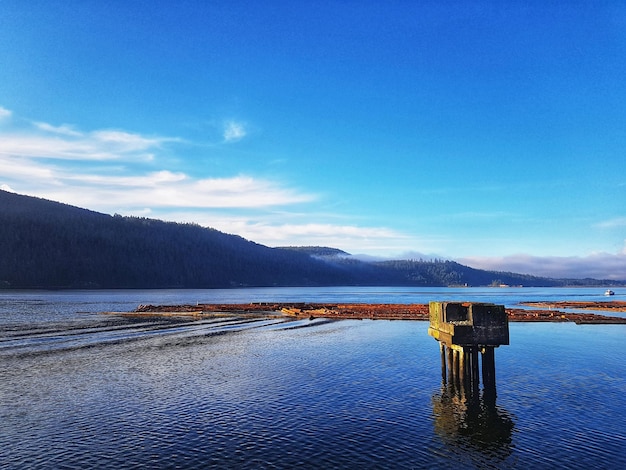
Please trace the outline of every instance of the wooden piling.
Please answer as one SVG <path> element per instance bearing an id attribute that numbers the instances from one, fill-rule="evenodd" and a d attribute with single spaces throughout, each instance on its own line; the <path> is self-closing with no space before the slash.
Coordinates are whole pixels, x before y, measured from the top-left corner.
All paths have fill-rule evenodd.
<path id="1" fill-rule="evenodd" d="M 477 391 L 479 387 L 479 352 L 477 347 L 472 347 L 470 352 L 471 360 L 471 374 L 472 388 Z"/>
<path id="2" fill-rule="evenodd" d="M 457 348 L 457 353 L 458 371 L 457 382 L 459 387 L 462 389 L 464 384 L 464 358 L 463 349 L 461 348 Z"/>
<path id="3" fill-rule="evenodd" d="M 442 379 L 445 383 L 447 376 L 446 353 L 446 348 L 444 344 L 440 342 L 439 344 L 440 348 L 440 357 L 441 367 Z"/>
<path id="4" fill-rule="evenodd" d="M 495 386 L 495 356 L 493 347 L 485 346 L 482 350 L 482 372 L 483 384 L 486 388 Z"/>

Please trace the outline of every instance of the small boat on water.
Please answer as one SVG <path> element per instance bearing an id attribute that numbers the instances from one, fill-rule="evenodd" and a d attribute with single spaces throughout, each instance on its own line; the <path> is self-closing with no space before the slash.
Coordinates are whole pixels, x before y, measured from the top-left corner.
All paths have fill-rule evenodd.
<path id="1" fill-rule="evenodd" d="M 604 295 L 609 296 L 614 295 L 614 291 L 613 291 L 609 289 L 607 289 L 604 294 Z"/>

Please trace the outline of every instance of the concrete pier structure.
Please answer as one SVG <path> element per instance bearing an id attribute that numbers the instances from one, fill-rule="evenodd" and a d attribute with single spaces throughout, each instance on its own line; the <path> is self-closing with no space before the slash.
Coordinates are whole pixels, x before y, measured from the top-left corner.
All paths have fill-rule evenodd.
<path id="1" fill-rule="evenodd" d="M 442 377 L 444 381 L 455 385 L 464 390 L 469 389 L 478 391 L 480 379 L 479 370 L 482 369 L 482 380 L 485 391 L 495 391 L 495 358 L 494 349 L 499 346 L 509 344 L 508 318 L 504 306 L 487 303 L 447 302 L 430 302 L 429 306 L 430 324 L 428 333 L 440 343 Z M 479 364 L 479 352 L 482 357 L 482 368 Z"/>

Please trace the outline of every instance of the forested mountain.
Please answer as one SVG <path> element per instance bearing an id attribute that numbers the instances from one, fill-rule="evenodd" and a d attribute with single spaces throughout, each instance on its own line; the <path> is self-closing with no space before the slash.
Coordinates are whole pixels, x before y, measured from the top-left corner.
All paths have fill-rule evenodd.
<path id="1" fill-rule="evenodd" d="M 266 247 L 232 235 L 190 224 L 179 224 L 144 218 L 112 216 L 40 199 L 0 191 L 0 281 L 5 287 L 144 288 L 177 287 L 222 287 L 245 286 L 351 284 L 355 279 L 343 269 L 330 266 L 305 254 Z"/>
<path id="2" fill-rule="evenodd" d="M 463 286 L 467 285 L 482 286 L 518 285 L 531 286 L 558 286 L 563 285 L 562 281 L 522 274 L 508 273 L 479 270 L 452 261 L 444 260 L 419 261 L 411 260 L 398 260 L 374 263 L 379 267 L 397 273 L 402 273 L 402 277 L 413 282 L 418 285 L 430 285 Z"/>
<path id="3" fill-rule="evenodd" d="M 548 279 L 511 273 L 501 273 L 477 270 L 451 261 L 438 260 L 363 262 L 340 250 L 323 247 L 297 247 L 271 248 L 231 235 L 193 224 L 180 224 L 144 218 L 107 215 L 59 203 L 12 193 L 0 190 L 0 287 L 9 288 L 214 288 L 249 286 L 387 285 L 408 286 L 487 285 L 501 284 L 533 286 L 586 285 L 601 282 L 592 280 L 574 281 Z"/>

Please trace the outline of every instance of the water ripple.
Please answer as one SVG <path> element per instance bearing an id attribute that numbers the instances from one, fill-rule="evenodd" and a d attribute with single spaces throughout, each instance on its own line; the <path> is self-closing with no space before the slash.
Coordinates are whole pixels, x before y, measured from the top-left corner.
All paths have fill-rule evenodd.
<path id="1" fill-rule="evenodd" d="M 451 468 L 618 468 L 626 465 L 626 434 L 622 425 L 626 381 L 623 366 L 604 354 L 617 348 L 624 337 L 606 333 L 594 352 L 583 355 L 571 354 L 566 342 L 557 350 L 541 345 L 551 328 L 511 326 L 512 346 L 498 352 L 498 395 L 496 404 L 479 396 L 472 401 L 440 383 L 438 347 L 426 333 L 427 324 L 418 322 L 289 320 L 236 318 L 191 321 L 187 319 L 154 320 L 118 318 L 43 328 L 14 328 L 0 335 L 0 467 L 9 469 L 96 468 Z M 584 343 L 590 338 L 563 327 L 558 332 Z"/>
<path id="2" fill-rule="evenodd" d="M 230 317 L 206 320 L 184 321 L 169 317 L 165 319 L 139 322 L 119 318 L 111 324 L 94 326 L 81 324 L 79 325 L 69 324 L 64 327 L 54 326 L 46 328 L 14 328 L 0 332 L 0 357 L 4 356 L 47 354 L 62 350 L 69 350 L 134 340 L 145 340 L 152 337 L 179 337 L 190 338 L 198 336 L 272 325 L 281 324 L 283 320 L 273 319 Z"/>

